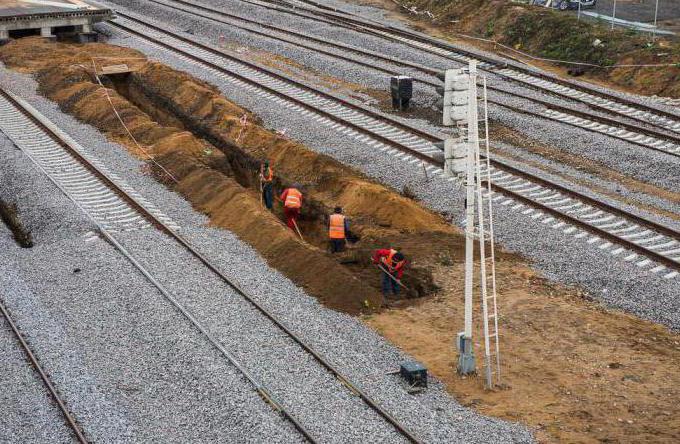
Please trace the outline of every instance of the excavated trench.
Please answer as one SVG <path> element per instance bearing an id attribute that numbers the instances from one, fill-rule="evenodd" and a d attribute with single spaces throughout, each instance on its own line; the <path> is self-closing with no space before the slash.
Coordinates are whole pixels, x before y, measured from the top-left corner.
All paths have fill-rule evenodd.
<path id="1" fill-rule="evenodd" d="M 225 156 L 221 172 L 230 176 L 240 185 L 254 193 L 259 194 L 258 170 L 262 159 L 272 159 L 276 173 L 274 188 L 277 194 L 294 183 L 302 183 L 305 196 L 305 206 L 298 224 L 305 241 L 323 251 L 328 250 L 327 219 L 334 206 L 333 198 L 345 184 L 337 182 L 337 173 L 324 166 L 336 161 L 314 153 L 302 167 L 298 161 L 289 162 L 288 156 L 299 157 L 299 147 L 283 139 L 275 137 L 269 140 L 264 137 L 252 138 L 250 126 L 260 128 L 259 119 L 246 111 L 227 109 L 233 118 L 246 115 L 246 127 L 238 130 L 236 138 L 217 129 L 215 123 L 220 120 L 224 121 L 224 108 L 209 107 L 208 119 L 197 117 L 197 109 L 207 109 L 195 103 L 190 107 L 177 106 L 181 102 L 166 93 L 171 90 L 160 79 L 165 73 L 166 67 L 157 66 L 143 72 L 124 75 L 110 76 L 111 84 L 118 93 L 164 126 L 176 126 L 189 131 L 219 149 Z M 346 253 L 333 257 L 345 268 L 375 289 L 379 290 L 370 259 L 372 250 L 390 245 L 412 248 L 428 237 L 421 233 L 404 234 L 392 229 L 388 235 L 377 230 L 367 234 L 367 229 L 376 222 L 360 217 L 352 222 L 354 242 L 349 243 Z M 432 293 L 436 288 L 428 271 L 415 267 L 407 279 L 410 297 L 420 297 Z M 188 159 L 173 153 L 163 157 L 160 163 L 176 171 L 182 170 Z M 214 179 L 191 177 L 189 188 L 202 189 L 201 194 L 208 196 L 213 193 L 201 186 L 201 181 L 213 183 Z M 272 212 L 282 223 L 284 219 L 282 206 L 277 204 Z M 320 164 L 322 173 L 317 177 L 307 176 Z M 287 173 L 275 168 L 283 164 L 286 169 Z M 391 222 L 377 224 L 389 229 Z M 198 195 L 191 202 L 204 201 Z M 410 237 L 415 237 L 415 242 L 410 242 Z M 161 177 L 163 171 L 155 171 Z M 372 272 L 365 273 L 366 268 Z M 368 237 L 363 239 L 364 232 Z"/>
<path id="2" fill-rule="evenodd" d="M 416 202 L 368 179 L 358 172 L 263 127 L 256 115 L 222 97 L 215 87 L 158 63 L 148 62 L 137 51 L 103 44 L 74 45 L 60 44 L 45 45 L 27 38 L 0 48 L 0 59 L 11 68 L 34 73 L 42 93 L 59 104 L 63 110 L 94 126 L 141 158 L 153 157 L 155 163 L 149 163 L 149 169 L 159 180 L 182 194 L 199 210 L 208 215 L 214 225 L 228 229 L 253 246 L 268 262 L 329 307 L 352 313 L 381 307 L 379 270 L 370 262 L 371 250 L 391 246 L 401 248 L 410 264 L 403 281 L 409 289 L 406 293 L 409 298 L 425 297 L 437 291 L 432 270 L 440 261 L 461 261 L 461 236 L 440 216 L 425 209 Z M 267 158 L 272 163 L 275 173 L 275 194 L 294 183 L 301 184 L 305 199 L 300 224 L 304 242 L 283 224 L 282 205 L 276 202 L 273 212 L 266 210 L 260 202 L 258 174 L 260 163 Z M 335 206 L 342 206 L 351 221 L 351 230 L 357 239 L 343 254 L 332 255 L 328 252 L 327 218 Z M 110 97 L 111 104 L 93 74 L 91 54 L 96 54 L 108 63 L 127 63 L 132 72 L 100 77 Z M 139 144 L 133 142 L 113 112 L 111 102 Z M 170 179 L 164 170 L 169 171 L 177 182 Z"/>

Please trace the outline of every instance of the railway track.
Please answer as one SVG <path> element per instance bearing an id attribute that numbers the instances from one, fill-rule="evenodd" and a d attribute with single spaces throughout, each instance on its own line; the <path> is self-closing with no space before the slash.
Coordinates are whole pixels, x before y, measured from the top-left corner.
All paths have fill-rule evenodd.
<path id="1" fill-rule="evenodd" d="M 49 132 L 41 131 L 37 122 L 27 122 L 25 116 L 16 112 L 16 105 L 10 95 L 3 93 L 0 99 L 0 115 L 2 119 L 0 126 L 25 153 L 51 177 L 55 178 L 83 210 L 87 211 L 101 227 L 111 232 L 136 230 L 151 227 L 149 221 L 145 219 L 131 203 L 112 191 L 102 179 L 93 174 L 91 165 L 106 173 L 137 201 L 146 205 L 148 209 L 162 221 L 175 229 L 179 228 L 176 224 L 136 192 L 119 177 L 112 173 L 102 164 L 81 151 L 69 153 L 59 148 L 74 142 L 64 135 L 64 140 L 54 138 Z M 54 127 L 50 131 L 57 131 Z"/>
<path id="2" fill-rule="evenodd" d="M 228 277 L 208 258 L 202 254 L 185 238 L 179 233 L 177 225 L 160 212 L 95 159 L 85 154 L 83 148 L 28 104 L 13 94 L 0 89 L 0 128 L 64 194 L 70 198 L 97 227 L 102 236 L 133 264 L 194 327 L 242 374 L 264 401 L 291 423 L 306 441 L 314 443 L 320 442 L 303 422 L 291 412 L 296 408 L 283 402 L 233 355 L 207 327 L 192 314 L 126 247 L 118 235 L 129 229 L 141 230 L 155 227 L 196 260 L 196 265 L 207 271 L 233 291 L 254 310 L 297 347 L 337 381 L 337 390 L 347 392 L 364 404 L 406 441 L 414 443 L 422 442 L 413 433 L 334 366 L 319 352 L 293 331 L 280 319 L 255 300 L 251 295 Z M 122 202 L 126 217 L 121 219 L 117 213 L 102 213 L 102 207 L 87 205 L 91 201 L 98 201 L 105 195 L 111 208 Z M 74 187 L 73 176 L 64 174 L 71 171 L 79 172 L 75 179 L 82 182 Z"/>
<path id="3" fill-rule="evenodd" d="M 425 65 L 403 60 L 360 48 L 312 36 L 289 29 L 263 23 L 262 22 L 187 0 L 149 0 L 153 3 L 229 26 L 234 26 L 257 35 L 325 54 L 330 57 L 348 61 L 368 69 L 375 70 L 391 75 L 398 75 L 398 72 L 380 67 L 370 62 L 338 52 L 337 50 L 354 53 L 361 56 L 416 70 L 428 76 L 435 76 L 439 70 Z M 562 123 L 588 131 L 602 134 L 646 148 L 676 157 L 680 157 L 680 135 L 667 134 L 653 129 L 646 128 L 568 107 L 556 105 L 541 99 L 533 98 L 492 86 L 488 86 L 489 90 L 507 96 L 527 100 L 545 107 L 545 110 L 537 111 L 527 107 L 520 107 L 494 100 L 488 100 L 492 104 L 534 117 Z M 415 81 L 431 87 L 438 87 L 441 83 L 428 79 L 416 78 Z M 325 50 L 316 46 L 304 44 L 294 39 L 305 39 L 319 45 L 328 46 L 332 49 Z M 239 26 L 236 22 L 243 22 L 249 26 Z M 293 37 L 278 36 L 273 33 L 279 33 Z"/>
<path id="4" fill-rule="evenodd" d="M 520 83 L 546 93 L 577 101 L 598 109 L 613 113 L 669 131 L 680 133 L 680 115 L 647 105 L 641 104 L 629 99 L 611 95 L 589 86 L 548 74 L 535 71 L 511 61 L 504 62 L 457 47 L 449 43 L 418 32 L 381 24 L 349 13 L 338 11 L 316 2 L 303 2 L 314 6 L 314 8 L 303 6 L 284 0 L 239 0 L 241 2 L 331 24 L 407 45 L 420 50 L 466 64 L 472 59 L 477 60 L 481 69 Z"/>
<path id="5" fill-rule="evenodd" d="M 433 145 L 443 139 L 438 136 L 397 121 L 357 104 L 286 77 L 254 63 L 242 60 L 221 50 L 194 41 L 119 11 L 119 19 L 110 25 L 124 35 L 140 38 L 145 43 L 199 67 L 214 76 L 276 103 L 367 145 L 371 149 L 387 152 L 408 163 L 423 162 L 429 174 L 436 177 L 443 175 L 442 162 L 435 157 L 442 152 Z M 680 233 L 676 230 L 648 220 L 558 184 L 520 170 L 498 159 L 491 159 L 492 186 L 496 192 L 508 198 L 502 200 L 499 195 L 493 197 L 503 206 L 509 206 L 530 216 L 578 238 L 590 236 L 589 242 L 629 262 L 633 261 L 640 267 L 656 264 L 650 269 L 655 273 L 663 272 L 667 279 L 676 277 L 680 270 Z"/>
<path id="6" fill-rule="evenodd" d="M 87 444 L 88 442 L 76 420 L 66 405 L 66 403 L 62 398 L 49 377 L 47 371 L 43 368 L 26 340 L 11 316 L 11 314 L 0 299 L 0 312 L 5 319 L 22 350 L 38 375 L 50 396 L 60 411 L 66 423 L 72 432 L 77 442 L 83 444 Z"/>

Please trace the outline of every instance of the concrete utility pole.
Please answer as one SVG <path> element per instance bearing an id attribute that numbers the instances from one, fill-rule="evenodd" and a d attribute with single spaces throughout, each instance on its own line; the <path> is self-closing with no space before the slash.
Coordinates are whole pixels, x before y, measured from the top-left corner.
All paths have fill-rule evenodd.
<path id="1" fill-rule="evenodd" d="M 477 96 L 477 80 L 476 61 L 471 61 L 469 67 L 469 75 L 467 127 L 466 187 L 466 244 L 465 267 L 464 308 L 464 330 L 463 335 L 459 340 L 459 351 L 458 372 L 462 375 L 474 373 L 476 369 L 472 339 L 473 295 L 475 216 L 475 193 L 476 189 L 475 176 L 476 155 L 479 143 Z"/>
<path id="2" fill-rule="evenodd" d="M 654 27 L 652 37 L 652 42 L 656 41 L 655 40 L 657 27 L 658 19 L 658 12 L 659 0 L 656 0 L 655 8 L 654 23 Z"/>
<path id="3" fill-rule="evenodd" d="M 611 24 L 611 30 L 615 29 L 614 28 L 615 15 L 616 13 L 617 0 L 614 0 L 613 6 L 613 10 Z"/>

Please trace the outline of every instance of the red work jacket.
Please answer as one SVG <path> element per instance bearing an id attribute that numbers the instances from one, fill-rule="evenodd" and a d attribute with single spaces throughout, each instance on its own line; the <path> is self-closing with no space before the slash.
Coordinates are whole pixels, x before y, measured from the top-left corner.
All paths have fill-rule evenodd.
<path id="1" fill-rule="evenodd" d="M 375 251 L 373 258 L 374 263 L 379 263 L 393 275 L 398 279 L 401 279 L 403 274 L 404 268 L 406 261 L 404 260 L 398 262 L 394 261 L 393 257 L 397 252 L 397 250 L 391 249 L 380 249 Z"/>

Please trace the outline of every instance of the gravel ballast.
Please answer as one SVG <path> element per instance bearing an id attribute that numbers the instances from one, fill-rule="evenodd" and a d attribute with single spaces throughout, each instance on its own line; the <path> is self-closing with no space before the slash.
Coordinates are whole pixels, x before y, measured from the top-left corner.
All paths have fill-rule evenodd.
<path id="1" fill-rule="evenodd" d="M 294 432 L 270 411 L 235 372 L 118 254 L 100 240 L 88 244 L 72 233 L 92 230 L 87 220 L 74 220 L 71 227 L 55 230 L 50 223 L 35 223 L 37 238 L 44 241 L 31 251 L 22 251 L 2 237 L 2 248 L 13 253 L 0 259 L 0 267 L 19 271 L 2 275 L 7 288 L 19 288 L 13 307 L 37 344 L 62 341 L 55 350 L 44 346 L 41 351 L 53 365 L 56 377 L 87 430 L 103 442 L 114 436 L 144 441 L 154 438 L 174 443 L 201 440 L 238 440 L 244 436 L 256 436 L 253 441 L 295 441 Z M 208 220 L 192 211 L 189 204 L 139 172 L 140 163 L 129 156 L 120 146 L 106 142 L 97 131 L 62 114 L 55 105 L 36 95 L 33 80 L 4 70 L 1 83 L 17 91 L 182 226 L 182 232 L 227 273 L 354 380 L 428 442 L 529 442 L 531 434 L 519 426 L 481 416 L 455 403 L 436 380 L 424 394 L 412 397 L 398 379 L 387 374 L 408 358 L 354 318 L 325 309 L 267 265 L 257 253 L 230 233 L 204 227 Z M 532 257 L 546 276 L 562 282 L 582 284 L 598 300 L 679 329 L 678 280 L 666 281 L 592 246 L 564 235 L 517 212 L 499 206 L 496 226 L 503 245 Z M 225 342 L 238 349 L 244 359 L 254 359 L 250 365 L 287 397 L 312 409 L 315 393 L 328 392 L 335 382 L 312 368 L 281 376 L 281 368 L 292 363 L 276 353 L 289 353 L 290 345 L 281 337 L 262 335 L 248 307 L 205 275 L 186 271 L 187 258 L 175 251 L 156 232 L 132 232 L 122 237 L 134 252 L 143 257 L 192 310 L 196 311 Z M 387 154 L 367 151 L 365 146 L 322 127 L 310 127 L 309 121 L 247 95 L 230 84 L 207 76 L 200 70 L 129 39 L 115 43 L 136 46 L 174 66 L 214 83 L 231 99 L 257 112 L 269 126 L 288 129 L 286 134 L 339 159 L 398 189 L 407 184 L 424 202 L 459 219 L 462 197 L 457 185 L 437 179 L 427 183 L 419 166 L 408 165 Z M 341 411 L 318 412 L 320 420 L 330 418 L 334 424 L 309 424 L 319 432 L 337 433 L 345 424 L 354 439 L 369 436 L 391 439 L 393 431 L 367 420 L 365 425 L 356 424 L 355 414 L 367 415 L 365 408 L 340 392 L 330 402 Z M 55 190 L 25 200 L 37 208 L 68 208 L 68 202 L 54 201 Z M 289 385 L 298 375 L 317 385 L 305 394 Z M 35 186 L 14 176 L 6 182 L 18 189 Z M 56 350 L 71 350 L 82 347 L 83 357 L 61 356 Z M 176 422 L 187 415 L 201 419 L 200 425 Z M 97 388 L 83 395 L 68 383 Z M 18 159 L 9 171 L 27 171 Z M 120 270 L 128 270 L 126 281 L 120 281 Z M 5 146 L 2 154 L 9 157 L 13 148 Z M 63 300 L 71 310 L 54 306 Z M 154 378 L 157 370 L 166 376 L 160 381 Z M 22 258 L 15 264 L 7 260 L 13 256 Z M 131 332 L 123 341 L 119 332 Z M 102 419 L 95 412 L 107 412 Z M 35 201 L 48 200 L 41 206 Z"/>
<path id="2" fill-rule="evenodd" d="M 89 240 L 85 237 L 93 228 L 72 204 L 10 144 L 0 144 L 6 166 L 0 175 L 0 186 L 4 192 L 23 196 L 17 202 L 22 217 L 33 230 L 35 245 L 32 249 L 20 249 L 9 236 L 0 236 L 0 287 L 6 304 L 88 438 L 94 442 L 235 442 L 245 439 L 251 442 L 302 442 L 297 432 L 265 403 L 236 369 L 231 365 L 110 245 L 100 240 Z M 58 219 L 52 209 L 60 209 L 58 216 L 67 220 L 61 225 L 53 223 Z M 25 193 L 21 191 L 35 188 L 45 192 Z"/>
<path id="3" fill-rule="evenodd" d="M 68 443 L 75 442 L 71 431 L 67 426 L 62 414 L 52 399 L 42 380 L 34 369 L 4 316 L 0 316 L 0 385 L 0 403 L 2 410 L 0 417 L 0 442 L 45 443 Z M 11 233 L 0 223 L 0 239 L 11 239 Z M 4 303 L 9 288 L 4 288 L 0 293 L 0 301 Z M 3 267 L 2 274 L 11 272 Z M 0 140 L 4 138 L 0 132 Z"/>
<path id="4" fill-rule="evenodd" d="M 249 426 L 255 423 L 271 424 L 271 410 L 248 389 L 238 397 L 227 387 L 242 381 L 229 365 L 201 345 L 205 342 L 149 285 L 101 240 L 88 242 L 76 237 L 36 247 L 22 257 L 20 273 L 30 282 L 32 296 L 12 301 L 18 311 L 39 313 L 22 324 L 40 343 L 43 327 L 57 322 L 55 337 L 77 338 L 82 355 L 50 358 L 64 366 L 53 370 L 57 381 L 62 386 L 86 430 L 104 442 L 116 434 L 130 441 L 145 441 L 151 436 L 170 442 L 221 440 L 227 442 L 241 441 L 234 436 L 254 436 L 252 442 L 292 442 L 285 426 L 272 430 L 262 424 L 258 436 Z M 255 252 L 228 232 L 206 228 L 207 218 L 195 213 L 187 202 L 139 172 L 140 163 L 129 156 L 122 147 L 105 142 L 98 132 L 60 113 L 55 105 L 35 95 L 32 79 L 7 72 L 2 81 L 27 99 L 109 167 L 178 222 L 184 235 L 265 305 L 391 413 L 426 442 L 532 442 L 531 433 L 519 425 L 484 417 L 461 406 L 447 395 L 442 383 L 433 380 L 425 394 L 410 396 L 400 378 L 388 374 L 409 358 L 355 318 L 331 312 L 272 269 Z M 169 289 L 253 372 L 272 386 L 272 392 L 294 411 L 325 442 L 400 442 L 400 436 L 328 373 L 308 364 L 311 359 L 297 351 L 289 340 L 274 332 L 240 299 L 204 271 L 186 267 L 192 261 L 157 232 L 151 230 L 118 234 L 130 251 L 139 256 Z M 98 388 L 85 398 L 67 381 L 75 379 Z M 48 288 L 51 292 L 48 308 L 30 309 L 23 306 L 37 299 L 44 304 Z M 224 414 L 236 415 L 229 407 L 238 404 L 247 418 L 217 418 Z M 73 350 L 73 344 L 60 345 L 40 353 L 53 356 L 63 350 Z M 166 376 L 160 381 L 144 378 L 155 370 Z M 108 412 L 103 425 L 95 418 L 96 411 Z M 18 177 L 28 176 L 17 166 L 11 165 Z M 158 329 L 152 333 L 140 329 L 151 324 Z M 190 353 L 184 346 L 186 341 L 197 348 Z M 199 427 L 189 422 L 189 418 L 203 420 Z M 220 375 L 214 386 L 205 380 Z M 56 301 L 67 303 L 67 307 L 55 308 Z M 77 368 L 65 375 L 66 364 Z M 250 410 L 265 410 L 264 418 Z M 128 279 L 120 280 L 120 272 L 125 270 Z M 53 200 L 55 192 L 41 196 Z M 216 401 L 227 394 L 233 399 Z M 131 332 L 130 338 L 118 332 Z"/>
<path id="5" fill-rule="evenodd" d="M 678 279 L 663 279 L 664 273 L 653 274 L 648 271 L 652 266 L 638 267 L 633 263 L 623 261 L 620 256 L 612 257 L 608 249 L 599 249 L 600 243 L 583 243 L 539 221 L 500 205 L 496 213 L 497 233 L 502 240 L 503 247 L 526 256 L 536 267 L 550 278 L 562 283 L 580 286 L 595 299 L 604 302 L 611 307 L 622 309 L 646 319 L 661 323 L 673 329 L 680 329 L 680 321 L 677 309 Z M 373 178 L 398 190 L 407 185 L 420 200 L 434 210 L 448 214 L 455 220 L 460 221 L 463 197 L 458 184 L 438 179 L 427 181 L 419 164 L 408 164 L 386 153 L 368 149 L 365 145 L 321 125 L 310 126 L 307 118 L 289 112 L 254 95 L 246 93 L 231 83 L 215 77 L 195 65 L 185 63 L 172 55 L 132 38 L 117 39 L 113 33 L 111 43 L 133 47 L 158 60 L 216 85 L 227 97 L 257 113 L 269 127 L 285 131 L 288 136 L 319 152 L 329 155 L 364 172 Z M 554 240 L 553 244 L 541 244 L 533 241 L 538 238 Z M 648 292 L 651 284 L 655 289 L 655 295 L 651 298 Z M 638 276 L 636 280 L 628 280 L 626 276 Z"/>

